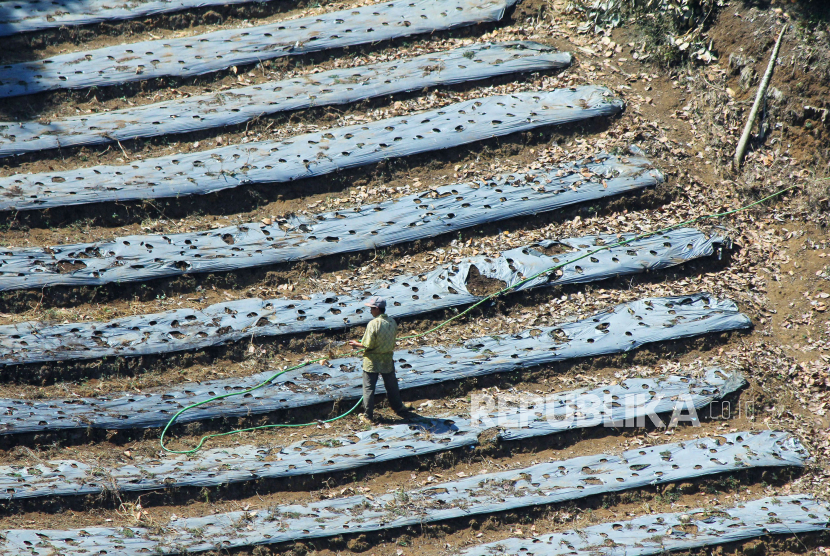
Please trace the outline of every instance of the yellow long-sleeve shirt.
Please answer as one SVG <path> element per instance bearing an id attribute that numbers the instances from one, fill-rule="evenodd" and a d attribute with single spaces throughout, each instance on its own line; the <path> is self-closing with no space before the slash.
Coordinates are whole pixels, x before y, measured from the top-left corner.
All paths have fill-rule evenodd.
<path id="1" fill-rule="evenodd" d="M 393 319 L 385 314 L 381 314 L 369 322 L 361 343 L 365 348 L 363 360 L 363 368 L 365 372 L 374 373 L 389 373 L 395 371 L 393 356 L 396 341 L 397 325 Z"/>

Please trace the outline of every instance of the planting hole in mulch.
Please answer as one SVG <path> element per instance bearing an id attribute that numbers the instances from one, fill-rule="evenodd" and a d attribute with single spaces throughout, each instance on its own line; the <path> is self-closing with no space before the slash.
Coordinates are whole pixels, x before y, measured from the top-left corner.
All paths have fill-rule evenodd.
<path id="1" fill-rule="evenodd" d="M 547 247 L 537 246 L 536 249 L 548 256 L 555 256 L 560 254 L 572 252 L 573 248 L 565 244 L 561 243 L 553 243 Z"/>
<path id="2" fill-rule="evenodd" d="M 487 296 L 495 293 L 503 289 L 507 286 L 506 282 L 487 277 L 481 274 L 476 266 L 471 266 L 466 281 L 466 287 L 471 294 L 478 296 Z"/>

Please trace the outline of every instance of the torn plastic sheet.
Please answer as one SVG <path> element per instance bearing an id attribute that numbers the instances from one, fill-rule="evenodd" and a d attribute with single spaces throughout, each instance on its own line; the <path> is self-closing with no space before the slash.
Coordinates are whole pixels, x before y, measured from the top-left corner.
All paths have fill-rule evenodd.
<path id="1" fill-rule="evenodd" d="M 797 534 L 827 530 L 830 519 L 830 507 L 808 495 L 793 495 L 754 500 L 732 508 L 699 508 L 683 512 L 648 515 L 627 521 L 590 526 L 581 529 L 520 539 L 512 538 L 467 549 L 459 553 L 464 556 L 496 556 L 500 555 L 545 556 L 640 556 L 661 555 L 669 552 L 730 543 L 773 534 Z"/>
<path id="2" fill-rule="evenodd" d="M 762 431 L 727 434 L 719 438 L 705 438 L 629 450 L 618 455 L 600 454 L 544 463 L 497 473 L 484 474 L 413 490 L 372 496 L 353 496 L 303 504 L 281 505 L 266 509 L 178 519 L 160 530 L 138 527 L 101 527 L 85 528 L 83 533 L 77 530 L 7 530 L 0 549 L 36 555 L 70 555 L 96 553 L 105 550 L 108 555 L 151 553 L 173 554 L 326 537 L 387 529 L 578 499 L 595 495 L 759 467 L 803 466 L 809 454 L 796 438 L 785 432 Z"/>
<path id="3" fill-rule="evenodd" d="M 193 456 L 141 461 L 109 469 L 79 461 L 63 460 L 28 466 L 22 465 L 0 466 L 0 499 L 11 499 L 100 493 L 104 490 L 137 491 L 193 486 L 201 487 L 268 478 L 336 472 L 381 462 L 478 444 L 478 435 L 491 428 L 499 428 L 499 437 L 508 440 L 553 434 L 573 429 L 600 426 L 642 425 L 651 415 L 677 411 L 679 417 L 692 419 L 691 408 L 700 409 L 740 388 L 746 381 L 738 374 L 727 375 L 719 369 L 708 369 L 703 379 L 671 375 L 661 379 L 628 379 L 619 384 L 564 392 L 543 398 L 527 395 L 508 411 L 484 408 L 470 418 L 449 416 L 383 427 L 337 438 L 314 437 L 280 448 L 245 446 L 207 450 Z"/>
<path id="4" fill-rule="evenodd" d="M 205 194 L 246 184 L 287 182 L 378 162 L 387 159 L 444 149 L 531 129 L 615 114 L 623 109 L 622 101 L 612 98 L 608 89 L 586 86 L 578 88 L 480 98 L 454 104 L 438 109 L 361 124 L 290 137 L 282 141 L 262 141 L 224 147 L 207 151 L 140 160 L 121 166 L 103 166 L 37 174 L 20 174 L 0 179 L 0 210 L 25 210 L 90 203 L 171 197 Z"/>
<path id="5" fill-rule="evenodd" d="M 0 2 L 0 36 L 7 36 L 20 33 L 71 26 L 93 24 L 108 21 L 132 19 L 165 13 L 169 13 L 194 8 L 249 3 L 263 3 L 269 0 L 120 0 L 116 2 L 109 0 L 28 0 L 24 1 L 14 0 Z"/>
<path id="6" fill-rule="evenodd" d="M 192 233 L 122 236 L 113 241 L 8 250 L 0 248 L 0 290 L 6 290 L 61 285 L 97 285 L 114 282 L 139 281 L 174 275 L 225 271 L 365 250 L 431 237 L 478 225 L 515 217 L 552 211 L 575 204 L 638 191 L 662 182 L 662 174 L 651 167 L 647 160 L 637 157 L 619 159 L 609 155 L 602 154 L 581 163 L 563 163 L 553 168 L 521 174 L 507 174 L 483 181 L 451 185 L 373 205 L 364 205 L 306 219 L 295 218 L 269 225 L 254 223 Z"/>
<path id="7" fill-rule="evenodd" d="M 515 370 L 573 358 L 624 352 L 648 343 L 750 327 L 751 321 L 729 300 L 718 300 L 707 293 L 685 296 L 643 299 L 619 305 L 582 320 L 505 336 L 496 335 L 470 340 L 457 347 L 420 347 L 395 353 L 397 373 L 401 389 L 415 388 L 447 381 Z M 245 390 L 268 379 L 275 370 L 243 378 L 180 385 L 177 391 L 160 393 L 121 393 L 106 397 L 45 400 L 0 399 L 0 434 L 81 428 L 119 429 L 164 426 L 178 409 L 223 393 Z M 344 399 L 358 399 L 361 394 L 361 359 L 351 357 L 331 360 L 328 365 L 311 364 L 294 374 L 280 376 L 269 385 L 248 394 L 215 401 L 182 414 L 176 422 L 182 423 L 213 418 L 241 417 Z"/>
<path id="8" fill-rule="evenodd" d="M 506 11 L 517 0 L 414 0 L 406 2 L 385 2 L 265 25 L 223 30 L 194 36 L 124 44 L 93 50 L 68 53 L 41 60 L 0 66 L 0 97 L 17 96 L 58 89 L 74 89 L 94 86 L 101 87 L 166 76 L 184 77 L 204 74 L 238 65 L 251 64 L 281 57 L 380 41 L 500 20 Z"/>
<path id="9" fill-rule="evenodd" d="M 502 281 L 508 287 L 562 262 L 577 258 L 606 245 L 635 237 L 621 234 L 543 241 L 537 244 L 504 252 L 494 259 L 483 256 L 468 259 L 458 264 L 447 264 L 419 276 L 402 276 L 362 287 L 345 294 L 327 292 L 310 295 L 310 299 L 247 299 L 211 305 L 202 310 L 182 309 L 160 313 L 126 317 L 107 322 L 84 322 L 61 324 L 30 322 L 0 326 L 0 365 L 115 356 L 132 356 L 195 349 L 251 338 L 350 327 L 366 323 L 373 317 L 363 303 L 370 295 L 379 294 L 386 297 L 390 316 L 401 317 L 471 303 L 484 299 L 469 292 L 466 285 L 472 266 L 484 277 Z M 554 285 L 582 283 L 668 267 L 711 254 L 723 239 L 717 236 L 709 238 L 697 230 L 684 228 L 598 252 L 588 258 L 566 265 L 558 271 L 518 286 L 514 291 Z M 552 245 L 568 246 L 573 251 L 548 257 L 542 250 Z"/>
<path id="10" fill-rule="evenodd" d="M 540 71 L 569 66 L 571 54 L 556 52 L 549 47 L 531 42 L 510 42 L 483 44 L 378 64 L 329 71 L 177 100 L 56 120 L 46 123 L 36 121 L 18 122 L 0 122 L 0 157 L 71 146 L 88 145 L 201 130 L 238 124 L 254 118 L 278 112 L 336 104 L 342 104 L 439 85 L 447 85 L 521 72 Z"/>

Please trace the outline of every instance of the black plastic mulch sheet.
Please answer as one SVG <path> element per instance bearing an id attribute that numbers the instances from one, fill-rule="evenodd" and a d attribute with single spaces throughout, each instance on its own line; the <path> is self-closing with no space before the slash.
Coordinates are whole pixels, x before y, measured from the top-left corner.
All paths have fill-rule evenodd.
<path id="1" fill-rule="evenodd" d="M 85 25 L 109 21 L 132 19 L 194 8 L 249 3 L 263 3 L 270 0 L 120 0 L 116 2 L 108 0 L 6 0 L 0 3 L 0 36 L 7 36 L 20 33 L 71 26 Z"/>
<path id="2" fill-rule="evenodd" d="M 454 380 L 520 369 L 574 358 L 624 352 L 649 343 L 746 328 L 752 323 L 731 300 L 720 300 L 707 293 L 685 296 L 643 299 L 619 305 L 584 319 L 554 327 L 540 328 L 505 336 L 496 335 L 470 340 L 459 346 L 420 347 L 394 353 L 401 389 L 407 389 Z M 98 398 L 78 398 L 47 400 L 0 400 L 0 434 L 79 428 L 119 429 L 163 426 L 180 408 L 222 394 L 244 390 L 267 380 L 275 372 L 265 372 L 241 379 L 211 381 L 178 385 L 173 391 L 154 393 L 128 393 Z M 342 399 L 358 399 L 362 394 L 361 359 L 351 357 L 331 360 L 328 365 L 314 364 L 277 378 L 273 383 L 248 394 L 215 401 L 184 413 L 177 420 L 182 423 L 220 417 L 238 417 L 265 413 L 278 409 L 295 408 Z M 378 384 L 379 393 L 385 390 Z"/>
<path id="3" fill-rule="evenodd" d="M 73 52 L 41 60 L 0 66 L 0 97 L 17 96 L 58 89 L 75 89 L 95 86 L 102 87 L 166 76 L 184 77 L 205 74 L 237 65 L 252 64 L 275 58 L 380 41 L 500 20 L 506 11 L 517 0 L 413 0 L 405 2 L 386 2 L 265 25 L 223 30 L 200 35 L 118 45 L 94 50 Z"/>
<path id="4" fill-rule="evenodd" d="M 447 85 L 521 72 L 541 71 L 565 67 L 571 63 L 571 56 L 534 42 L 507 42 L 483 44 L 383 63 L 328 71 L 177 100 L 50 121 L 0 122 L 0 157 L 73 146 L 88 145 L 201 130 L 238 124 L 260 116 L 303 108 L 352 103 L 360 100 L 442 85 Z"/>
<path id="5" fill-rule="evenodd" d="M 343 293 L 326 292 L 311 295 L 309 299 L 247 299 L 210 305 L 202 310 L 185 309 L 123 318 L 107 322 L 83 322 L 60 324 L 32 322 L 0 326 L 0 365 L 115 356 L 132 356 L 195 349 L 256 337 L 345 328 L 367 323 L 372 317 L 364 302 L 371 295 L 381 295 L 387 299 L 388 313 L 393 317 L 407 316 L 475 302 L 484 298 L 468 292 L 467 283 L 472 267 L 483 277 L 501 281 L 505 287 L 570 260 L 576 259 L 607 245 L 635 237 L 631 234 L 594 236 L 545 241 L 529 246 L 506 251 L 494 259 L 483 256 L 467 259 L 458 264 L 447 264 L 419 276 L 401 276 Z M 710 238 L 697 230 L 685 228 L 598 252 L 584 259 L 566 265 L 558 271 L 518 286 L 514 291 L 546 286 L 582 283 L 664 268 L 713 254 L 723 241 L 719 236 Z M 544 255 L 544 249 L 552 246 L 560 246 L 571 251 L 554 256 Z"/>
<path id="6" fill-rule="evenodd" d="M 371 205 L 364 205 L 306 218 L 293 218 L 268 225 L 259 222 L 191 233 L 122 236 L 112 241 L 17 249 L 0 249 L 0 291 L 60 285 L 99 285 L 114 282 L 140 281 L 175 275 L 233 270 L 372 249 L 435 236 L 482 224 L 520 216 L 548 212 L 572 205 L 640 191 L 663 181 L 662 174 L 641 157 L 622 158 L 601 154 L 579 163 L 562 163 L 556 167 L 524 174 L 506 174 L 483 181 L 452 185 Z"/>
<path id="7" fill-rule="evenodd" d="M 119 166 L 102 166 L 36 174 L 20 174 L 0 179 L 0 210 L 28 210 L 90 203 L 187 196 L 214 192 L 247 184 L 263 183 L 278 184 L 378 162 L 382 160 L 455 147 L 482 140 L 537 128 L 616 114 L 622 110 L 624 104 L 603 87 L 584 86 L 579 88 L 487 97 L 456 103 L 442 108 L 371 122 L 289 137 L 281 141 L 263 141 L 238 144 L 205 151 L 138 160 Z"/>
<path id="8" fill-rule="evenodd" d="M 649 556 L 735 542 L 770 535 L 793 535 L 827 530 L 830 522 L 830 509 L 827 504 L 808 495 L 792 495 L 748 501 L 736 507 L 698 508 L 682 512 L 648 515 L 631 520 L 595 525 L 575 530 L 526 538 L 512 538 L 467 549 L 457 553 L 463 556 L 595 556 L 602 555 Z"/>
<path id="9" fill-rule="evenodd" d="M 423 419 L 356 432 L 350 436 L 336 437 L 314 436 L 284 447 L 247 445 L 201 451 L 189 457 L 176 456 L 159 459 L 136 458 L 117 467 L 108 467 L 89 462 L 67 460 L 51 461 L 30 466 L 20 465 L 0 466 L 0 499 L 93 494 L 106 490 L 139 491 L 191 486 L 202 487 L 268 478 L 338 472 L 380 462 L 477 445 L 480 433 L 492 428 L 498 429 L 500 438 L 509 440 L 554 434 L 574 429 L 601 426 L 640 426 L 655 415 L 663 425 L 671 426 L 671 418 L 665 421 L 657 415 L 669 412 L 686 422 L 699 423 L 696 411 L 730 394 L 746 383 L 740 374 L 727 375 L 718 368 L 706 370 L 704 378 L 671 375 L 660 379 L 629 379 L 617 384 L 553 394 L 543 398 L 519 393 L 514 400 L 515 406 L 506 411 L 491 398 L 471 407 L 472 418 L 455 416 Z"/>
<path id="10" fill-rule="evenodd" d="M 796 438 L 785 432 L 762 431 L 727 434 L 720 438 L 703 438 L 676 443 L 644 447 L 616 454 L 599 454 L 543 463 L 528 467 L 481 475 L 407 491 L 399 491 L 370 497 L 359 495 L 302 504 L 284 505 L 200 517 L 180 518 L 162 528 L 124 527 L 88 527 L 83 530 L 5 530 L 0 549 L 14 554 L 53 555 L 74 555 L 100 553 L 127 555 L 153 553 L 171 554 L 246 546 L 374 531 L 572 500 L 600 494 L 760 467 L 804 466 L 809 454 Z"/>

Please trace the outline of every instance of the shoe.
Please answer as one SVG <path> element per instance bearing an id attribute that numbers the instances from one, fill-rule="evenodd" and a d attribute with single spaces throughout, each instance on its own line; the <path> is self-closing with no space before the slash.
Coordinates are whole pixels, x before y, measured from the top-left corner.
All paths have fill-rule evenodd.
<path id="1" fill-rule="evenodd" d="M 404 416 L 408 415 L 414 411 L 414 409 L 411 405 L 407 404 L 403 404 L 400 408 L 393 410 L 396 414 L 400 416 Z"/>
<path id="2" fill-rule="evenodd" d="M 365 414 L 361 414 L 357 417 L 363 424 L 370 425 L 374 425 L 375 423 L 373 418 L 368 416 Z"/>

